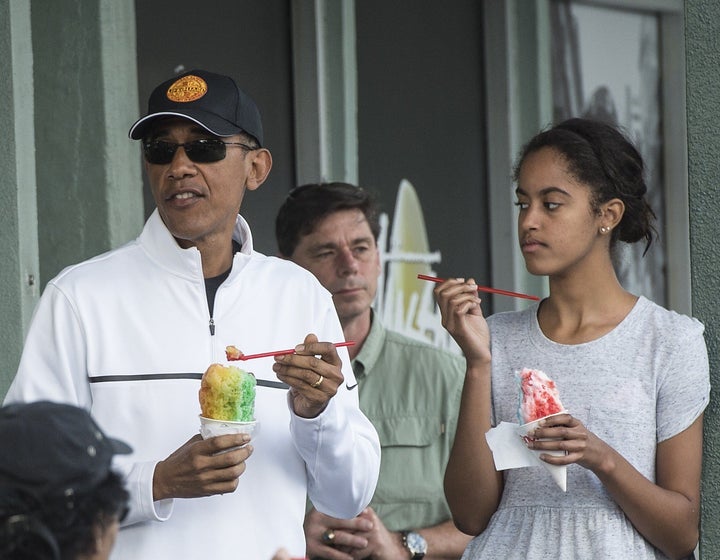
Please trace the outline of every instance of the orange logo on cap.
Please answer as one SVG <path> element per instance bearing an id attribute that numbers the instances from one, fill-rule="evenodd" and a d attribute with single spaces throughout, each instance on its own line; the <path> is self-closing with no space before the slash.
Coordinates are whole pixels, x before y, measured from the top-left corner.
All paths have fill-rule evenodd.
<path id="1" fill-rule="evenodd" d="M 166 96 L 170 101 L 183 103 L 194 101 L 204 96 L 207 92 L 208 88 L 206 82 L 200 77 L 193 75 L 189 75 L 181 78 L 176 81 L 168 88 Z"/>

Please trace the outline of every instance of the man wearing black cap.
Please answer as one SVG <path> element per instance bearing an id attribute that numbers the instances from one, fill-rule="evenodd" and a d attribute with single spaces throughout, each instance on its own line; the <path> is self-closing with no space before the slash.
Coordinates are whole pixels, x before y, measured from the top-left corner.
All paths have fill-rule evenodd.
<path id="1" fill-rule="evenodd" d="M 42 401 L 27 404 L 17 403 L 0 408 L 0 557 L 5 560 L 22 559 L 71 559 L 104 560 L 108 558 L 117 534 L 119 520 L 126 510 L 128 495 L 120 476 L 110 469 L 114 454 L 127 454 L 132 451 L 124 442 L 106 437 L 86 410 L 71 405 Z"/>
<path id="2" fill-rule="evenodd" d="M 332 343 L 344 338 L 331 298 L 312 275 L 294 264 L 254 252 L 249 225 L 238 214 L 245 191 L 259 188 L 271 170 L 272 158 L 264 143 L 261 119 L 255 103 L 228 77 L 196 69 L 159 85 L 150 96 L 148 114 L 133 125 L 129 136 L 141 140 L 146 170 L 157 207 L 138 239 L 116 250 L 67 269 L 47 285 L 31 325 L 18 372 L 6 398 L 10 401 L 44 399 L 72 402 L 89 409 L 101 425 L 128 440 L 135 452 L 122 462 L 131 496 L 129 517 L 119 536 L 114 556 L 136 560 L 164 558 L 240 557 L 267 560 L 280 545 L 297 555 L 304 553 L 303 518 L 306 492 L 320 510 L 337 517 L 354 517 L 371 500 L 379 469 L 378 434 L 358 407 L 356 386 L 346 349 L 336 350 Z M 211 363 L 225 360 L 225 348 L 232 344 L 248 354 L 296 347 L 296 354 L 254 360 L 243 366 L 257 376 L 255 414 L 259 428 L 251 445 L 242 433 L 202 440 L 199 434 L 198 380 Z"/>

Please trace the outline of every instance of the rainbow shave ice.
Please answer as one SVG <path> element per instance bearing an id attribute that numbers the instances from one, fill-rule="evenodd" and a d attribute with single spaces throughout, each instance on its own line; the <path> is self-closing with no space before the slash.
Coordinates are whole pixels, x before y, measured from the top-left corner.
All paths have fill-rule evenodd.
<path id="1" fill-rule="evenodd" d="M 254 420 L 254 412 L 256 381 L 254 374 L 240 369 L 234 366 L 224 366 L 220 364 L 212 364 L 203 375 L 199 394 L 199 398 L 203 417 L 217 420 L 237 422 L 250 422 Z"/>

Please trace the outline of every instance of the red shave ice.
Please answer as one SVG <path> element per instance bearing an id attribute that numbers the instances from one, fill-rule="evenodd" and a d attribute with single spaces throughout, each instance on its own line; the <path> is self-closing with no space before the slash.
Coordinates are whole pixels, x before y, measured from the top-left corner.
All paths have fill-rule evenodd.
<path id="1" fill-rule="evenodd" d="M 559 394 L 555 383 L 543 371 L 525 368 L 519 373 L 520 395 L 519 416 L 521 423 L 525 424 L 565 410 L 559 398 Z"/>

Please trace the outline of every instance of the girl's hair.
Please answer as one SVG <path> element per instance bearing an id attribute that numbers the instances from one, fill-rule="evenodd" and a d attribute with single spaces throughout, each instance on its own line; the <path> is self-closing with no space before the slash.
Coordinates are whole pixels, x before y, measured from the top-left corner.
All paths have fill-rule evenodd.
<path id="1" fill-rule="evenodd" d="M 22 492 L 3 494 L 0 507 L 0 557 L 4 560 L 74 560 L 81 555 L 90 555 L 96 551 L 96 530 L 105 528 L 125 514 L 129 497 L 121 477 L 111 471 L 105 480 L 92 490 L 84 495 L 41 500 Z"/>
<path id="2" fill-rule="evenodd" d="M 523 163 L 527 156 L 545 147 L 551 148 L 560 153 L 566 162 L 570 174 L 578 181 L 588 186 L 592 191 L 592 209 L 598 211 L 601 204 L 615 198 L 619 199 L 625 204 L 625 211 L 619 225 L 613 230 L 611 240 L 613 244 L 618 240 L 628 243 L 633 243 L 645 239 L 645 254 L 658 234 L 653 225 L 656 216 L 646 200 L 647 186 L 644 179 L 644 164 L 641 156 L 632 143 L 616 128 L 603 122 L 573 117 L 538 134 L 524 146 L 514 170 L 514 178 L 516 182 Z"/>

